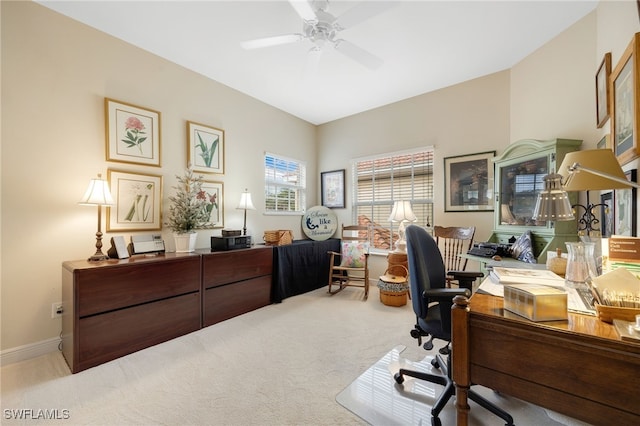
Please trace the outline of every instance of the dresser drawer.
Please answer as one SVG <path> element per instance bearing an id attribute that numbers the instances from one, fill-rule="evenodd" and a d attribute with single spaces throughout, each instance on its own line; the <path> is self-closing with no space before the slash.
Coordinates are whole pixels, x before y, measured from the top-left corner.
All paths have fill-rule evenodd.
<path id="1" fill-rule="evenodd" d="M 259 247 L 250 249 L 211 253 L 203 256 L 203 284 L 205 289 L 230 283 L 249 279 L 266 275 L 271 275 L 273 267 L 273 251 L 271 247 Z"/>

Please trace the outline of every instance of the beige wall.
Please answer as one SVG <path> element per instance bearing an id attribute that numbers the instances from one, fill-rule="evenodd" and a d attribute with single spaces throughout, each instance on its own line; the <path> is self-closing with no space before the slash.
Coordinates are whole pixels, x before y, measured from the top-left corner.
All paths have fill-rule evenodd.
<path id="1" fill-rule="evenodd" d="M 582 138 L 590 148 L 609 130 L 595 128 L 594 75 L 604 53 L 611 50 L 614 65 L 634 33 L 640 30 L 635 2 L 601 2 L 596 11 L 510 69 L 316 127 L 231 89 L 55 13 L 34 3 L 1 2 L 2 58 L 1 247 L 1 347 L 3 351 L 56 338 L 60 331 L 60 321 L 50 319 L 50 304 L 61 300 L 60 266 L 63 260 L 83 258 L 93 253 L 96 209 L 76 205 L 90 178 L 111 168 L 163 174 L 165 199 L 186 162 L 185 120 L 194 120 L 226 130 L 226 174 L 218 179 L 225 183 L 225 225 L 231 229 L 241 227 L 242 215 L 233 208 L 240 192 L 247 186 L 252 192 L 256 205 L 262 205 L 262 153 L 267 150 L 308 161 L 308 206 L 318 204 L 318 172 L 349 167 L 350 158 L 426 145 L 436 146 L 436 199 L 442 199 L 443 157 L 490 150 L 502 151 L 507 144 L 521 138 L 546 139 L 556 137 Z M 104 161 L 103 97 L 109 97 L 162 111 L 162 168 L 136 167 Z M 478 239 L 487 239 L 492 227 L 491 213 L 444 213 L 441 203 L 437 204 L 434 222 L 445 225 L 472 221 L 479 225 Z M 262 216 L 261 211 L 249 212 L 249 228 L 259 238 L 265 229 L 293 229 L 300 238 L 299 217 Z M 341 220 L 350 221 L 350 209 L 338 210 Z M 208 232 L 199 237 L 199 247 L 207 247 Z M 163 237 L 170 243 L 169 233 L 163 229 Z"/>
<path id="2" fill-rule="evenodd" d="M 164 212 L 168 209 L 168 198 L 177 175 L 186 167 L 186 119 L 225 129 L 226 164 L 224 176 L 211 175 L 210 179 L 224 182 L 226 228 L 242 228 L 242 212 L 234 209 L 245 187 L 251 190 L 256 207 L 264 204 L 263 152 L 267 151 L 307 161 L 310 204 L 317 198 L 315 126 L 204 77 L 31 2 L 2 2 L 2 256 L 2 350 L 57 337 L 61 327 L 60 319 L 50 319 L 51 304 L 61 300 L 61 263 L 66 260 L 86 258 L 95 252 L 97 208 L 77 205 L 90 179 L 100 172 L 105 177 L 108 168 L 162 175 L 164 179 Z M 161 111 L 162 168 L 105 162 L 104 96 Z M 300 239 L 300 216 L 265 216 L 258 210 L 248 212 L 248 229 L 260 239 L 265 229 L 293 229 Z M 198 247 L 208 247 L 211 233 L 221 234 L 218 230 L 199 232 Z M 162 233 L 169 249 L 174 244 L 169 231 L 163 228 Z M 125 235 L 128 240 L 129 233 L 105 234 L 106 241 L 113 235 Z"/>

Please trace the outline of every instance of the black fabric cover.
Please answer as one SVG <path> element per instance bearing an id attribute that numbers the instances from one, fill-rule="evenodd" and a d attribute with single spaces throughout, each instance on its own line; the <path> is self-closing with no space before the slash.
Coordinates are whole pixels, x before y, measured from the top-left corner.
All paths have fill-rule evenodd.
<path id="1" fill-rule="evenodd" d="M 304 240 L 295 240 L 292 244 L 274 247 L 274 260 L 272 294 L 272 303 L 279 303 L 286 298 L 314 290 L 328 284 L 330 256 L 327 252 L 334 251 L 340 254 L 340 239 L 329 239 L 324 241 Z"/>

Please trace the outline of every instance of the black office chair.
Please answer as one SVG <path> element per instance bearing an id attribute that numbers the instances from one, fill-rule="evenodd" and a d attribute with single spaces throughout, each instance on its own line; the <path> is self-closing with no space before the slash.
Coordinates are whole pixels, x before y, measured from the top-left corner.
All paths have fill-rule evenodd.
<path id="1" fill-rule="evenodd" d="M 444 374 L 438 375 L 401 368 L 394 376 L 396 382 L 400 385 L 404 382 L 404 376 L 409 376 L 444 386 L 444 390 L 433 406 L 431 412 L 433 426 L 441 426 L 439 414 L 451 397 L 455 395 L 455 387 L 451 378 L 451 352 L 449 347 L 451 338 L 451 310 L 453 297 L 457 295 L 471 296 L 471 291 L 467 288 L 445 288 L 447 273 L 438 247 L 434 239 L 421 227 L 411 224 L 406 230 L 410 290 L 413 295 L 411 299 L 416 317 L 416 323 L 410 335 L 418 340 L 418 344 L 422 345 L 422 337 L 430 336 L 424 347 L 427 351 L 433 349 L 433 338 L 440 339 L 448 342 L 430 363 Z M 506 421 L 508 426 L 513 425 L 513 419 L 510 415 L 470 389 L 469 398 Z M 457 277 L 458 271 L 447 271 L 454 279 L 471 280 L 483 275 L 478 272 L 463 272 L 463 277 Z M 441 355 L 447 356 L 445 361 Z"/>

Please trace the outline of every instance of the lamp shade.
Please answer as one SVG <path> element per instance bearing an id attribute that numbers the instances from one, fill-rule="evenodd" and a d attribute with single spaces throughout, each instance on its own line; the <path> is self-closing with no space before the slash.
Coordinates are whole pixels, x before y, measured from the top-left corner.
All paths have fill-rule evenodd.
<path id="1" fill-rule="evenodd" d="M 573 210 L 567 192 L 562 189 L 561 183 L 562 175 L 554 173 L 544 176 L 545 189 L 539 193 L 533 214 L 533 219 L 537 221 L 566 221 L 574 219 Z"/>
<path id="2" fill-rule="evenodd" d="M 83 205 L 99 205 L 110 206 L 115 204 L 110 192 L 108 182 L 101 179 L 101 175 L 99 173 L 98 178 L 91 179 L 88 187 L 84 195 L 78 204 Z"/>
<path id="3" fill-rule="evenodd" d="M 416 216 L 412 210 L 410 201 L 405 200 L 403 201 L 397 201 L 395 202 L 391 213 L 388 220 L 395 222 L 410 221 L 412 222 L 417 220 Z"/>
<path id="4" fill-rule="evenodd" d="M 558 173 L 563 177 L 563 188 L 567 191 L 579 191 L 621 189 L 633 186 L 627 179 L 621 167 L 612 150 L 608 149 L 595 149 L 593 150 L 586 150 L 567 153 L 558 169 Z"/>
<path id="5" fill-rule="evenodd" d="M 246 190 L 241 194 L 241 198 L 239 203 L 237 207 L 237 209 L 248 210 L 255 210 L 255 208 L 252 202 L 251 194 Z"/>

